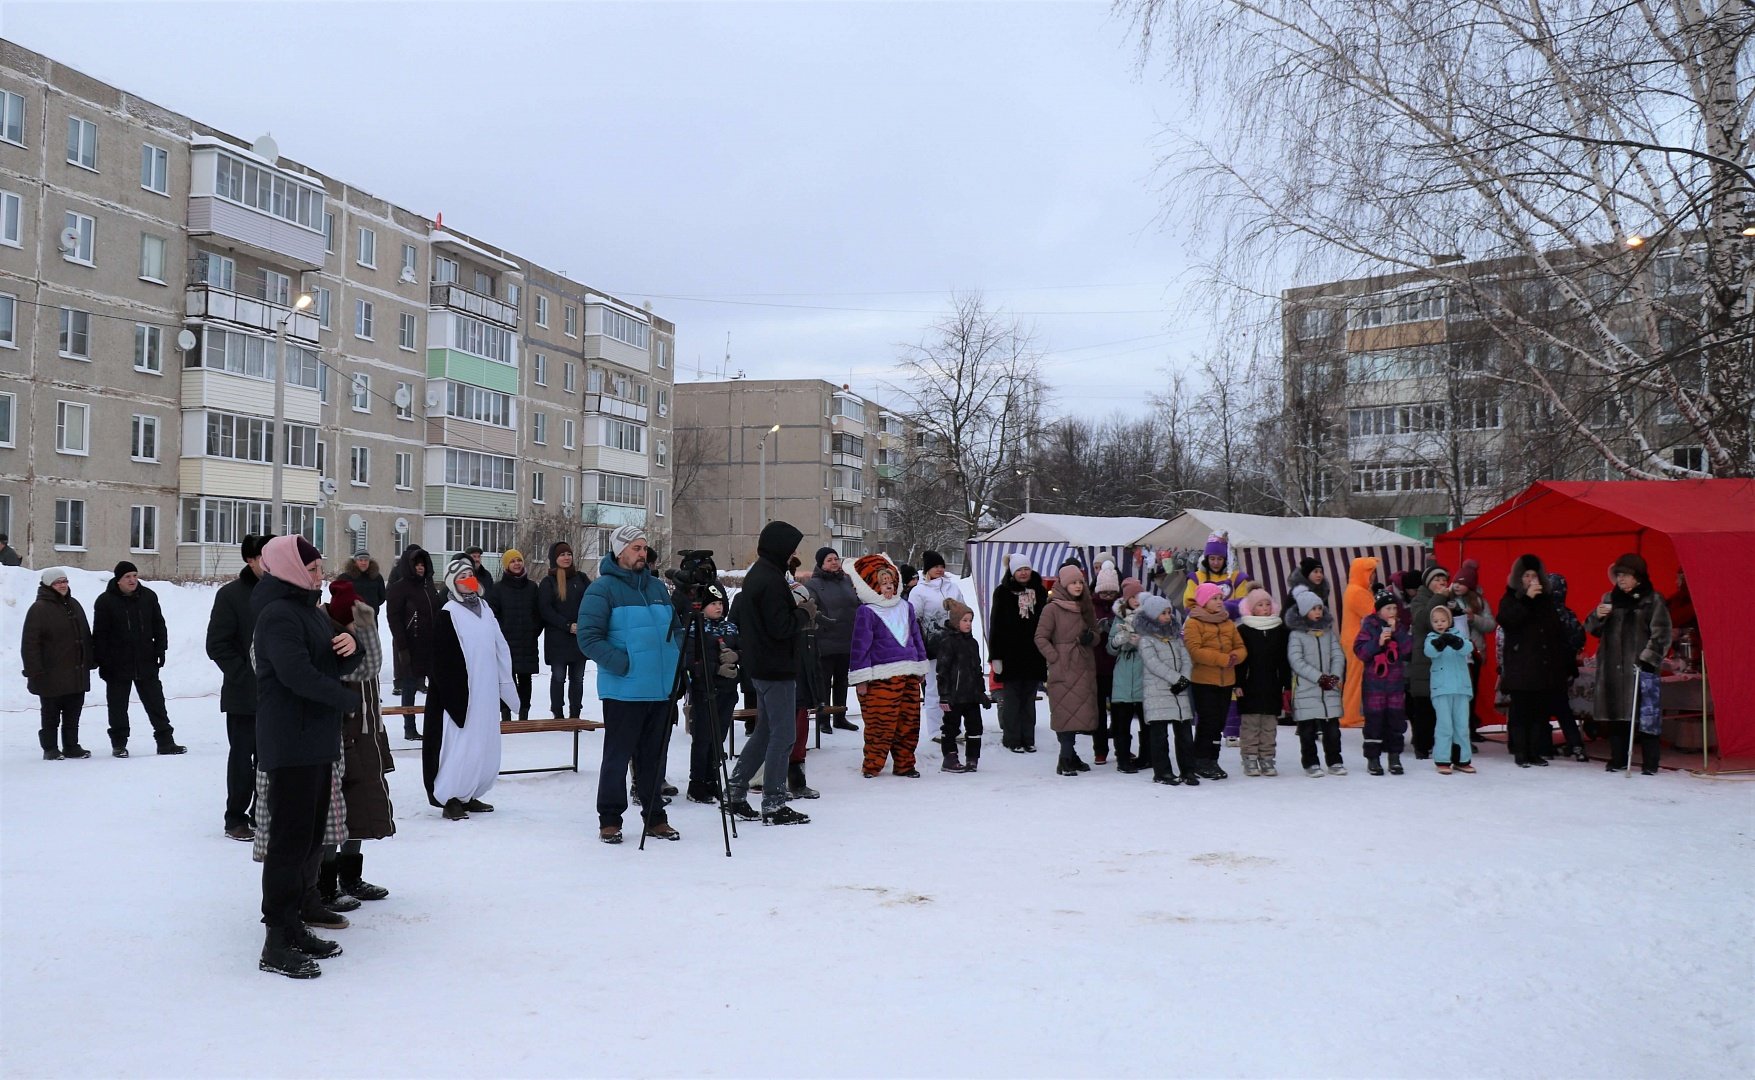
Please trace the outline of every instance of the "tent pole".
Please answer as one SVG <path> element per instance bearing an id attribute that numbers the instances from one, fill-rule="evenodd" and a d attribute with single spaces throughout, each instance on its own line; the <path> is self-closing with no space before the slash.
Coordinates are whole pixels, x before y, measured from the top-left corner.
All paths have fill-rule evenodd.
<path id="1" fill-rule="evenodd" d="M 1702 650 L 1701 663 L 1702 727 L 1701 735 L 1703 763 L 1702 772 L 1710 772 L 1709 740 L 1710 734 L 1709 722 L 1710 718 L 1710 703 L 1709 688 L 1707 680 L 1704 652 Z"/>

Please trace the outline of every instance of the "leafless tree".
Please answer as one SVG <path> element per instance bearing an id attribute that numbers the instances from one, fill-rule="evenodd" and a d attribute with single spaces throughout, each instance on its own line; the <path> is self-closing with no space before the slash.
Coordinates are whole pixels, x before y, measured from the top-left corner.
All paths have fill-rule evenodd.
<path id="1" fill-rule="evenodd" d="M 1166 161 L 1176 199 L 1216 252 L 1212 279 L 1253 284 L 1261 297 L 1279 292 L 1264 276 L 1293 272 L 1338 277 L 1402 273 L 1408 302 L 1446 305 L 1478 322 L 1500 355 L 1483 374 L 1499 383 L 1506 401 L 1539 401 L 1539 412 L 1623 476 L 1752 475 L 1751 372 L 1755 367 L 1755 252 L 1751 122 L 1755 85 L 1749 72 L 1755 4 L 1733 0 L 1117 0 L 1138 31 L 1144 64 L 1160 56 L 1195 96 L 1217 135 L 1186 136 Z M 1702 447 L 1698 461 L 1668 452 L 1684 443 Z"/>
<path id="2" fill-rule="evenodd" d="M 1041 426 L 1043 389 L 1039 355 L 1029 330 L 1014 317 L 987 307 L 979 294 L 953 295 L 950 312 L 929 330 L 918 343 L 901 347 L 902 380 L 888 387 L 904 404 L 909 423 L 925 439 L 909 452 L 932 466 L 938 505 L 920 510 L 941 515 L 952 533 L 962 539 L 974 535 L 993 514 L 999 493 L 1023 462 Z"/>
<path id="3" fill-rule="evenodd" d="M 724 459 L 724 445 L 717 445 L 708 429 L 696 427 L 679 427 L 674 430 L 671 458 L 673 489 L 672 501 L 676 518 L 674 538 L 679 549 L 694 546 L 693 537 L 701 535 L 702 527 L 697 503 L 691 496 L 696 493 L 705 469 L 710 464 Z"/>

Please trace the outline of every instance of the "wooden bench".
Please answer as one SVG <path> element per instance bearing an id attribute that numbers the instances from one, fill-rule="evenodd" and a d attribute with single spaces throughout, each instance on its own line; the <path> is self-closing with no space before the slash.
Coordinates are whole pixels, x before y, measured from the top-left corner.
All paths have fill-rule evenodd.
<path id="1" fill-rule="evenodd" d="M 503 720 L 500 724 L 501 735 L 547 732 L 571 732 L 573 736 L 572 762 L 570 766 L 561 766 L 521 769 L 501 770 L 500 775 L 509 775 L 555 771 L 579 771 L 579 732 L 600 730 L 604 725 L 598 720 L 551 718 L 527 720 Z M 396 706 L 382 709 L 381 714 L 387 716 L 425 715 L 425 706 L 404 707 Z"/>
<path id="2" fill-rule="evenodd" d="M 733 719 L 743 721 L 746 737 L 752 732 L 759 713 L 756 709 L 736 709 L 733 714 Z M 845 707 L 826 707 L 819 712 L 833 718 L 844 718 L 847 711 Z M 813 748 L 821 749 L 821 729 L 816 726 L 813 712 L 811 727 L 815 734 L 815 744 Z"/>

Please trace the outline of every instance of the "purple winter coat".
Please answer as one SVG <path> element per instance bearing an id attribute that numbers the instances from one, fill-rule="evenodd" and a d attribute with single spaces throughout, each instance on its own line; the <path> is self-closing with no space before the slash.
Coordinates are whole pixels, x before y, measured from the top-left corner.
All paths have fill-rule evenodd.
<path id="1" fill-rule="evenodd" d="M 911 607 L 900 596 L 888 601 L 863 604 L 854 616 L 849 669 L 849 684 L 880 681 L 892 677 L 910 675 L 924 678 L 929 669 L 921 626 Z M 899 643 L 879 614 L 878 606 L 898 605 L 908 614 L 908 643 Z"/>

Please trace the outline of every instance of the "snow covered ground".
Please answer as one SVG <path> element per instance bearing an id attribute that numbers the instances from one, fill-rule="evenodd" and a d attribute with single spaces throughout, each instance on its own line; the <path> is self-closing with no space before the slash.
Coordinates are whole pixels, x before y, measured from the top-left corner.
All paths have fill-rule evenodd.
<path id="1" fill-rule="evenodd" d="M 1675 774 L 1626 780 L 1577 763 L 1521 772 L 1490 747 L 1478 775 L 1243 779 L 1170 789 L 1104 769 L 1072 780 L 1052 775 L 1052 756 L 989 752 L 976 776 L 941 775 L 929 744 L 920 780 L 858 777 L 858 735 L 835 733 L 810 759 L 812 825 L 747 829 L 726 860 L 716 810 L 679 801 L 671 809 L 682 843 L 608 847 L 595 841 L 596 735 L 586 736 L 585 771 L 502 778 L 492 813 L 449 824 L 424 804 L 416 750 L 399 748 L 393 781 L 399 836 L 367 845 L 367 875 L 393 895 L 359 910 L 320 980 L 302 984 L 256 972 L 258 872 L 246 846 L 220 836 L 225 738 L 214 697 L 173 699 L 173 721 L 190 754 L 161 759 L 137 736 L 135 758 L 43 763 L 15 676 L 19 619 L 10 579 L 0 579 L 0 724 L 0 1073 L 9 1076 L 1063 1076 L 1747 1076 L 1755 1073 L 1755 953 L 1745 939 L 1755 919 L 1755 785 Z M 570 753 L 565 734 L 508 738 L 507 767 L 561 763 Z M 101 693 L 86 707 L 85 743 L 102 753 Z M 1281 730 L 1281 766 L 1295 759 L 1295 740 Z M 175 610 L 206 609 L 193 589 Z"/>

